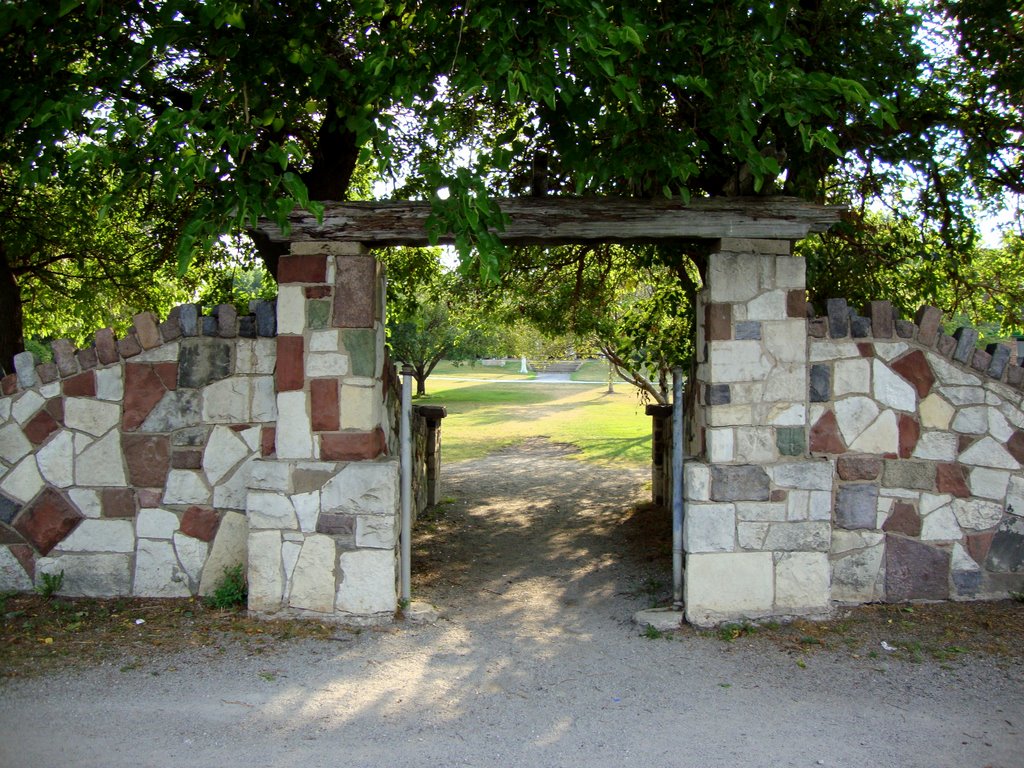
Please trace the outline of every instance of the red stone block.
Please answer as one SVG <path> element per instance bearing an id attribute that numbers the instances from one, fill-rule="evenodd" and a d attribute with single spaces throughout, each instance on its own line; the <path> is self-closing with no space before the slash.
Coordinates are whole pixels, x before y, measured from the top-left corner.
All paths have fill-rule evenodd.
<path id="1" fill-rule="evenodd" d="M 202 451 L 198 449 L 178 449 L 173 452 L 171 456 L 171 467 L 175 469 L 202 469 Z"/>
<path id="2" fill-rule="evenodd" d="M 1006 443 L 1006 448 L 1018 462 L 1024 464 L 1024 430 L 1017 429 Z"/>
<path id="3" fill-rule="evenodd" d="M 142 348 L 148 350 L 160 345 L 162 340 L 158 326 L 158 321 L 155 315 L 151 312 L 143 312 L 133 316 L 133 326 L 135 330 L 135 335 Z"/>
<path id="4" fill-rule="evenodd" d="M 53 352 L 54 360 L 62 377 L 68 377 L 73 375 L 78 372 L 79 368 L 75 355 L 76 351 L 70 340 L 64 339 L 58 339 L 51 343 L 51 349 Z"/>
<path id="5" fill-rule="evenodd" d="M 162 490 L 138 488 L 136 492 L 138 503 L 140 509 L 151 508 L 157 508 L 161 507 L 163 494 Z"/>
<path id="6" fill-rule="evenodd" d="M 28 576 L 30 580 L 34 581 L 35 573 L 35 553 L 31 546 L 24 544 L 17 544 L 9 546 L 10 552 L 19 562 Z"/>
<path id="7" fill-rule="evenodd" d="M 834 413 L 830 410 L 825 412 L 815 425 L 810 430 L 809 448 L 811 453 L 819 453 L 838 454 L 845 453 L 846 447 L 842 439 Z"/>
<path id="8" fill-rule="evenodd" d="M 919 398 L 923 399 L 929 394 L 935 382 L 935 377 L 924 353 L 919 350 L 914 350 L 902 356 L 892 363 L 891 368 L 915 387 Z"/>
<path id="9" fill-rule="evenodd" d="M 841 479 L 845 481 L 868 480 L 875 480 L 882 471 L 883 464 L 880 458 L 873 456 L 848 455 L 837 458 L 837 473 Z"/>
<path id="10" fill-rule="evenodd" d="M 272 426 L 264 426 L 261 430 L 261 457 L 268 457 L 274 455 L 276 451 L 276 428 Z"/>
<path id="11" fill-rule="evenodd" d="M 104 365 L 116 362 L 120 359 L 118 352 L 117 343 L 112 329 L 106 328 L 96 332 L 95 337 L 95 347 L 97 358 L 100 364 Z"/>
<path id="12" fill-rule="evenodd" d="M 278 284 L 291 283 L 325 283 L 326 277 L 327 256 L 323 255 L 287 255 L 279 258 L 277 280 Z"/>
<path id="13" fill-rule="evenodd" d="M 883 530 L 892 533 L 901 533 L 908 536 L 916 537 L 920 535 L 922 524 L 921 518 L 913 504 L 905 502 L 895 502 L 892 513 L 883 525 Z"/>
<path id="14" fill-rule="evenodd" d="M 186 535 L 207 542 L 212 541 L 219 527 L 220 517 L 215 510 L 203 507 L 193 506 L 187 509 L 181 520 L 180 531 Z"/>
<path id="15" fill-rule="evenodd" d="M 795 289 L 787 292 L 786 302 L 787 312 L 787 318 L 804 319 L 807 317 L 807 308 L 806 291 L 802 289 Z"/>
<path id="16" fill-rule="evenodd" d="M 23 428 L 23 432 L 28 440 L 37 446 L 42 444 L 51 434 L 59 429 L 59 425 L 52 415 L 44 409 L 39 411 L 27 422 Z"/>
<path id="17" fill-rule="evenodd" d="M 14 394 L 17 390 L 17 378 L 16 374 L 9 374 L 0 379 L 0 391 L 5 396 Z"/>
<path id="18" fill-rule="evenodd" d="M 42 384 L 47 384 L 56 381 L 60 376 L 59 369 L 55 363 L 49 362 L 40 364 L 35 367 L 36 374 Z"/>
<path id="19" fill-rule="evenodd" d="M 895 332 L 895 320 L 891 302 L 887 301 L 871 301 L 869 305 L 869 313 L 871 321 L 872 333 L 875 338 L 889 339 L 892 338 Z"/>
<path id="20" fill-rule="evenodd" d="M 145 420 L 151 411 L 163 397 L 167 390 L 163 381 L 150 364 L 125 364 L 124 406 L 122 428 L 128 431 L 136 430 Z"/>
<path id="21" fill-rule="evenodd" d="M 352 461 L 373 459 L 385 453 L 386 449 L 383 433 L 379 428 L 371 432 L 344 432 L 324 433 L 320 435 L 321 459 L 328 461 Z"/>
<path id="22" fill-rule="evenodd" d="M 134 491 L 128 488 L 107 488 L 102 491 L 101 501 L 102 507 L 102 516 L 106 518 L 133 518 L 136 514 L 136 499 Z"/>
<path id="23" fill-rule="evenodd" d="M 176 390 L 178 375 L 178 363 L 174 362 L 153 363 L 153 370 L 165 388 L 170 391 Z"/>
<path id="24" fill-rule="evenodd" d="M 964 474 L 963 467 L 957 463 L 939 463 L 936 469 L 936 482 L 937 490 L 941 493 L 948 493 L 961 498 L 966 498 L 971 495 Z"/>
<path id="25" fill-rule="evenodd" d="M 987 532 L 966 534 L 964 544 L 966 549 L 969 554 L 978 564 L 983 566 L 988 555 L 995 533 L 993 530 Z"/>
<path id="26" fill-rule="evenodd" d="M 65 380 L 62 385 L 62 390 L 64 395 L 70 397 L 95 397 L 96 393 L 96 388 L 95 371 L 89 370 Z"/>
<path id="27" fill-rule="evenodd" d="M 338 431 L 340 427 L 339 392 L 338 380 L 334 379 L 314 379 L 310 381 L 311 391 L 312 427 L 313 431 Z"/>
<path id="28" fill-rule="evenodd" d="M 302 336 L 279 336 L 277 340 L 276 381 L 278 392 L 301 390 L 304 384 L 304 341 Z"/>
<path id="29" fill-rule="evenodd" d="M 62 397 L 56 397 L 47 401 L 45 408 L 46 412 L 50 414 L 58 423 L 63 423 L 64 419 L 64 402 Z"/>
<path id="30" fill-rule="evenodd" d="M 857 346 L 860 356 L 864 358 L 871 358 L 875 356 L 875 349 L 873 343 L 858 343 Z"/>
<path id="31" fill-rule="evenodd" d="M 376 317 L 376 300 L 378 293 L 376 259 L 371 256 L 341 256 L 336 259 L 337 265 L 333 309 L 333 326 L 344 328 L 372 328 Z"/>
<path id="32" fill-rule="evenodd" d="M 705 306 L 705 337 L 706 341 L 727 340 L 732 339 L 732 304 L 714 303 Z"/>
<path id="33" fill-rule="evenodd" d="M 162 435 L 122 434 L 122 445 L 131 484 L 137 487 L 164 487 L 169 469 L 169 456 L 170 450 L 169 437 Z"/>
<path id="34" fill-rule="evenodd" d="M 314 286 L 309 286 L 304 289 L 305 298 L 310 299 L 318 299 L 328 297 L 332 295 L 332 287 L 325 285 L 318 285 Z"/>
<path id="35" fill-rule="evenodd" d="M 27 539 L 40 554 L 45 555 L 75 529 L 83 518 L 65 498 L 52 488 L 46 488 L 34 503 L 21 512 L 14 522 L 14 528 Z"/>
<path id="36" fill-rule="evenodd" d="M 143 350 L 138 338 L 134 334 L 130 334 L 124 338 L 117 341 L 117 350 L 120 357 L 127 359 L 139 355 Z"/>
<path id="37" fill-rule="evenodd" d="M 89 348 L 80 350 L 76 353 L 76 360 L 79 366 L 83 370 L 89 370 L 97 367 L 99 363 L 97 353 L 95 348 Z"/>
<path id="38" fill-rule="evenodd" d="M 919 422 L 914 418 L 907 414 L 901 413 L 898 420 L 899 440 L 899 454 L 900 458 L 911 458 L 920 437 L 921 430 Z"/>

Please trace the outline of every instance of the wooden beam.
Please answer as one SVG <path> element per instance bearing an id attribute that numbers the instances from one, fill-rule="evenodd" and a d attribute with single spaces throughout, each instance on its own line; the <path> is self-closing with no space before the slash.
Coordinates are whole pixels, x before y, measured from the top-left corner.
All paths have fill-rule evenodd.
<path id="1" fill-rule="evenodd" d="M 495 234 L 509 245 L 556 245 L 599 242 L 636 243 L 678 240 L 736 238 L 799 240 L 811 232 L 823 232 L 840 219 L 843 208 L 821 206 L 791 197 L 716 198 L 698 199 L 685 204 L 677 200 L 649 200 L 602 198 L 511 198 L 495 200 L 510 220 L 504 230 Z M 432 211 L 428 202 L 380 201 L 376 202 L 327 202 L 322 223 L 306 211 L 297 211 L 290 216 L 291 231 L 287 236 L 273 223 L 262 221 L 257 230 L 273 241 L 317 241 L 358 242 L 370 246 L 427 246 L 426 221 Z M 450 243 L 454 238 L 450 234 L 440 237 L 441 243 Z"/>

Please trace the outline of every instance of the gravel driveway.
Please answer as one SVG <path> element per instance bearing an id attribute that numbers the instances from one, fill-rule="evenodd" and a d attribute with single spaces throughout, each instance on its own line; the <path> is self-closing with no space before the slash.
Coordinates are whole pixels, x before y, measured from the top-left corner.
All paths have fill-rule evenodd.
<path id="1" fill-rule="evenodd" d="M 575 461 L 564 447 L 537 441 L 483 460 L 445 467 L 445 505 L 422 519 L 415 543 L 416 597 L 438 605 L 442 617 L 433 624 L 338 633 L 333 641 L 301 641 L 261 654 L 206 649 L 149 659 L 139 670 L 105 666 L 7 683 L 0 690 L 0 767 L 245 766 L 689 766 L 1021 767 L 1024 763 L 1024 672 L 1017 661 L 978 657 L 956 664 L 911 663 L 825 652 L 798 659 L 771 646 L 734 644 L 691 632 L 664 639 L 648 639 L 630 621 L 630 615 L 670 589 L 669 523 L 634 505 L 645 498 L 646 471 L 600 469 Z"/>

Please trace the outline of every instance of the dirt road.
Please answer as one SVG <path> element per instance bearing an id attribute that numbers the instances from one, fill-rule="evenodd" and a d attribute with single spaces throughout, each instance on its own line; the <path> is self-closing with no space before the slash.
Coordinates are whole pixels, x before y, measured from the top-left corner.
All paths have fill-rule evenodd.
<path id="1" fill-rule="evenodd" d="M 670 639 L 648 639 L 629 620 L 634 611 L 667 594 L 670 569 L 668 522 L 633 505 L 644 498 L 646 472 L 599 469 L 574 461 L 563 448 L 538 441 L 487 460 L 446 467 L 445 505 L 422 519 L 415 544 L 416 597 L 437 604 L 442 616 L 435 624 L 339 634 L 334 641 L 306 641 L 256 655 L 232 648 L 152 657 L 130 670 L 114 665 L 7 683 L 0 691 L 0 766 L 16 768 L 39 766 L 215 766 L 388 766 L 819 766 L 985 766 L 1017 768 L 1024 762 L 1024 672 L 1017 662 L 985 657 L 942 663 L 926 658 L 919 663 L 827 652 L 798 657 L 765 644 L 745 645 L 691 632 Z"/>

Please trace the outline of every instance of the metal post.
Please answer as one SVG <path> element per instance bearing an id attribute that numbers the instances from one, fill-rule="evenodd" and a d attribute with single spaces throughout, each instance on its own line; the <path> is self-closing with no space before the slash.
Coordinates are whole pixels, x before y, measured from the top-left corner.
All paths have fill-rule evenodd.
<path id="1" fill-rule="evenodd" d="M 400 597 L 403 605 L 407 605 L 411 599 L 411 568 L 412 450 L 411 419 L 412 405 L 412 368 L 405 365 L 402 370 L 402 383 L 400 439 L 401 488 L 400 576 L 401 580 Z"/>
<path id="2" fill-rule="evenodd" d="M 673 371 L 672 467 L 673 563 L 673 600 L 675 608 L 681 608 L 683 603 L 683 519 L 684 515 L 683 452 L 683 368 L 674 366 Z"/>

